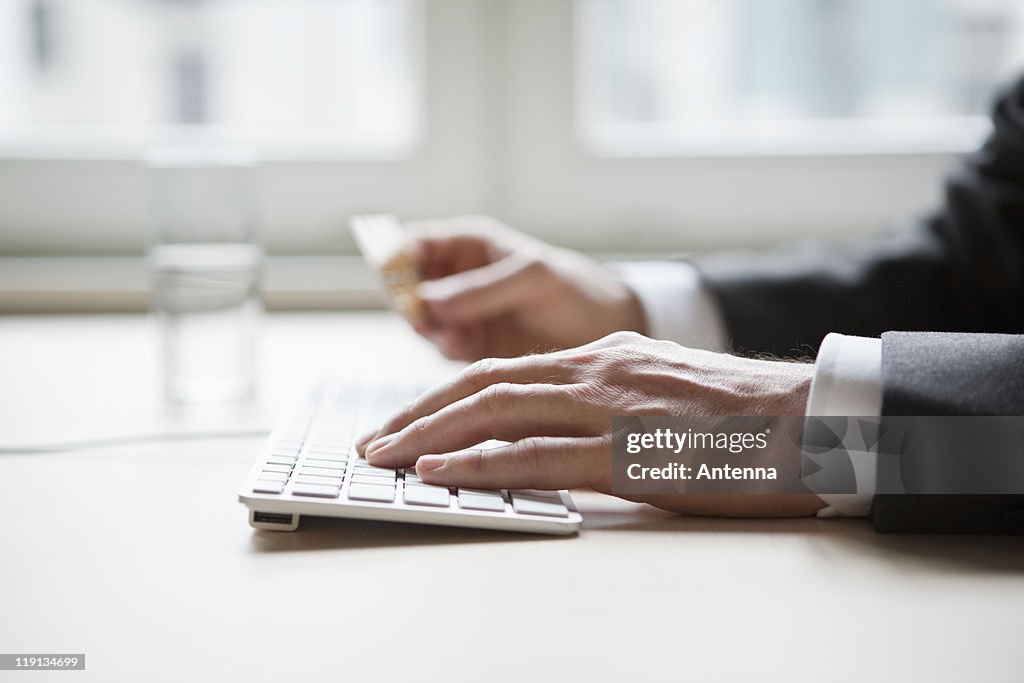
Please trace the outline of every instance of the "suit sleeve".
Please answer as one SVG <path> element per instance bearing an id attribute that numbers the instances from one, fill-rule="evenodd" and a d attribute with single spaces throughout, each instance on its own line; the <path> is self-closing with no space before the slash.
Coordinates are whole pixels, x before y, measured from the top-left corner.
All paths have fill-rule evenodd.
<path id="1" fill-rule="evenodd" d="M 993 132 L 983 148 L 964 160 L 947 180 L 942 207 L 917 225 L 876 237 L 847 248 L 825 245 L 813 245 L 766 255 L 725 254 L 696 262 L 719 306 L 734 351 L 750 353 L 768 352 L 784 356 L 815 354 L 824 336 L 830 332 L 875 337 L 888 330 L 1024 333 L 1024 181 L 1024 77 L 998 97 L 993 113 Z"/>
<path id="2" fill-rule="evenodd" d="M 890 332 L 882 335 L 882 417 L 921 416 L 1024 416 L 1024 335 Z M 938 481 L 957 464 L 962 472 L 1000 472 L 999 486 L 1014 493 L 988 494 L 882 494 L 876 495 L 869 515 L 878 532 L 975 533 L 1024 533 L 1024 496 L 1015 492 L 1024 491 L 1024 431 L 1018 421 L 996 424 L 1007 427 L 1001 438 L 971 440 L 970 449 L 953 448 L 941 457 L 929 450 L 921 474 L 924 481 Z M 917 428 L 934 430 L 943 424 L 917 418 Z M 928 435 L 932 444 L 942 444 L 941 434 Z"/>

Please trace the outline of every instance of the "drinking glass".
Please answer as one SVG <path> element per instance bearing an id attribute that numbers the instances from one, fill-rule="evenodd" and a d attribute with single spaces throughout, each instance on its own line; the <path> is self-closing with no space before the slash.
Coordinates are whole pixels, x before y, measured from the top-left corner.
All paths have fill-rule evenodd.
<path id="1" fill-rule="evenodd" d="M 146 160 L 150 195 L 152 234 L 147 258 L 151 285 L 151 306 L 159 326 L 165 391 L 169 400 L 186 403 L 240 400 L 251 397 L 255 390 L 257 333 L 262 309 L 260 289 L 265 254 L 257 240 L 253 190 L 255 163 L 252 155 L 239 150 L 155 150 Z"/>

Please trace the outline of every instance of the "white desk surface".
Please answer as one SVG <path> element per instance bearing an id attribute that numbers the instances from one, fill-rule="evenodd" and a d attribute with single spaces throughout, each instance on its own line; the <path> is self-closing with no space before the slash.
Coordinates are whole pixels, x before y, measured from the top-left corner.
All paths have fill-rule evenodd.
<path id="1" fill-rule="evenodd" d="M 539 681 L 612 680 L 1021 681 L 1024 672 L 1024 540 L 1015 538 L 884 537 L 875 535 L 864 522 L 828 520 L 753 521 L 680 518 L 592 493 L 575 493 L 586 527 L 577 538 L 546 538 L 479 531 L 307 519 L 298 533 L 253 532 L 234 493 L 260 446 L 259 438 L 127 446 L 50 455 L 0 456 L 0 653 L 87 653 L 87 671 L 55 673 L 0 672 L 0 681 L 42 678 L 79 681 Z M 385 314 L 274 315 L 265 320 L 261 400 L 252 406 L 200 411 L 171 411 L 160 402 L 154 331 L 144 316 L 0 317 L 0 445 L 181 429 L 270 426 L 275 411 L 320 373 L 364 375 L 379 369 L 391 376 L 450 371 L 427 347 Z"/>

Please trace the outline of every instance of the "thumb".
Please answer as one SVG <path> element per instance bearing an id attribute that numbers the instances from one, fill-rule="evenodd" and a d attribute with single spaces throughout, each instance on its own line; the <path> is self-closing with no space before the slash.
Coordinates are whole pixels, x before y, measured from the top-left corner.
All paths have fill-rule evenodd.
<path id="1" fill-rule="evenodd" d="M 605 437 L 529 437 L 522 440 L 493 448 L 475 448 L 444 454 L 428 454 L 417 458 L 416 471 L 424 483 L 439 486 L 456 486 L 477 489 L 535 489 L 550 490 L 568 488 L 590 487 L 601 480 L 604 463 L 609 463 L 610 440 Z"/>
<path id="2" fill-rule="evenodd" d="M 487 265 L 440 278 L 420 283 L 417 292 L 433 319 L 445 324 L 468 323 L 496 316 L 514 309 L 529 299 L 544 286 L 543 273 L 545 269 L 537 261 L 516 255 L 512 255 Z"/>

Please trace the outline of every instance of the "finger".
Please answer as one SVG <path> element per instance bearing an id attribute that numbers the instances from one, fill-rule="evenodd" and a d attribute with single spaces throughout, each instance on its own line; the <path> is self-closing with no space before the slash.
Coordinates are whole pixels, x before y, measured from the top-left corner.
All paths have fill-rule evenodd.
<path id="1" fill-rule="evenodd" d="M 444 356 L 450 360 L 472 362 L 493 354 L 485 352 L 487 350 L 484 329 L 479 325 L 471 325 L 467 326 L 458 326 L 450 330 L 445 330 L 443 340 L 438 346 Z"/>
<path id="2" fill-rule="evenodd" d="M 456 273 L 439 279 L 420 282 L 417 292 L 430 316 L 440 324 L 469 323 L 496 316 L 516 308 L 540 293 L 546 285 L 545 270 L 540 262 L 523 255 L 514 254 L 490 264 Z"/>
<path id="3" fill-rule="evenodd" d="M 502 317 L 490 319 L 483 324 L 463 325 L 442 329 L 437 332 L 433 341 L 444 356 L 449 359 L 469 362 L 478 361 L 486 357 L 511 358 L 527 355 L 529 351 L 516 344 L 520 339 L 511 328 L 513 323 Z"/>
<path id="4" fill-rule="evenodd" d="M 408 235 L 406 239 L 405 249 L 413 258 L 419 277 L 423 280 L 432 280 L 458 272 L 482 266 L 494 261 L 493 249 L 483 237 L 465 235 L 447 236 Z"/>
<path id="5" fill-rule="evenodd" d="M 371 444 L 366 451 L 367 460 L 373 465 L 393 468 L 411 466 L 423 453 L 446 453 L 469 447 L 491 439 L 511 442 L 534 436 L 596 436 L 606 431 L 609 419 L 605 412 L 579 400 L 580 394 L 568 385 L 498 383 L 445 407 L 433 414 L 416 420 L 393 436 Z"/>
<path id="6" fill-rule="evenodd" d="M 427 338 L 434 344 L 444 357 L 450 360 L 471 360 L 467 357 L 474 331 L 470 328 L 460 326 L 440 329 L 428 333 Z"/>
<path id="7" fill-rule="evenodd" d="M 486 355 L 480 352 L 484 345 L 482 339 L 482 333 L 477 326 L 450 326 L 440 327 L 430 321 L 428 315 L 418 318 L 406 318 L 415 332 L 435 346 L 445 358 L 450 360 L 471 361 L 478 360 Z"/>
<path id="8" fill-rule="evenodd" d="M 432 336 L 437 334 L 441 330 L 427 313 L 421 306 L 422 315 L 417 315 L 409 316 L 400 311 L 415 332 L 427 339 L 433 341 Z"/>
<path id="9" fill-rule="evenodd" d="M 482 266 L 521 248 L 527 241 L 525 237 L 492 218 L 477 216 L 463 216 L 443 219 L 410 222 L 403 225 L 406 237 L 406 248 L 414 256 L 421 279 L 432 279 Z"/>
<path id="10" fill-rule="evenodd" d="M 377 437 L 397 432 L 421 417 L 430 415 L 495 383 L 504 382 L 524 384 L 537 383 L 572 383 L 574 374 L 567 365 L 559 362 L 559 357 L 554 354 L 544 354 L 510 359 L 484 359 L 469 366 L 452 379 L 428 390 L 386 421 L 376 432 Z M 358 452 L 365 453 L 366 444 Z"/>
<path id="11" fill-rule="evenodd" d="M 451 360 L 472 361 L 477 360 L 486 355 L 479 352 L 484 345 L 481 341 L 481 332 L 474 326 L 438 326 L 427 316 L 405 317 L 416 333 L 433 344 L 445 358 Z"/>
<path id="12" fill-rule="evenodd" d="M 452 453 L 422 456 L 417 462 L 416 470 L 419 477 L 427 484 L 488 489 L 511 488 L 529 488 L 549 490 L 592 486 L 610 462 L 610 440 L 607 436 L 579 438 L 569 437 L 532 437 L 501 447 L 490 449 L 468 449 Z"/>
<path id="13" fill-rule="evenodd" d="M 362 455 L 365 453 L 365 449 L 368 444 L 376 439 L 379 431 L 379 428 L 374 428 L 367 432 L 366 432 L 356 440 L 355 447 L 358 454 Z"/>

